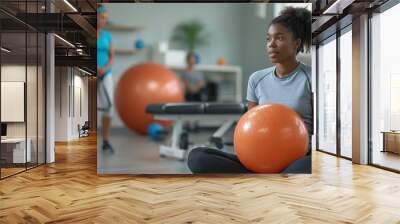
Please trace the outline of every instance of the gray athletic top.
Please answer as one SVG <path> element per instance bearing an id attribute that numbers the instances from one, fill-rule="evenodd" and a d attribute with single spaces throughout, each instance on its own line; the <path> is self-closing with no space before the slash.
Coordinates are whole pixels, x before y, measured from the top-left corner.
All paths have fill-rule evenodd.
<path id="1" fill-rule="evenodd" d="M 276 75 L 275 66 L 254 72 L 249 79 L 247 91 L 247 100 L 253 102 L 257 103 L 260 105 L 264 104 L 277 103 L 285 105 L 296 111 L 302 118 L 311 136 L 313 133 L 313 121 L 311 81 L 311 68 L 301 63 L 300 63 L 296 69 L 285 77 L 280 78 Z"/>
<path id="2" fill-rule="evenodd" d="M 182 81 L 186 80 L 189 84 L 190 86 L 197 85 L 195 84 L 199 81 L 204 81 L 205 79 L 203 73 L 196 71 L 190 72 L 184 71 L 180 73 L 178 73 L 178 75 L 182 80 Z"/>

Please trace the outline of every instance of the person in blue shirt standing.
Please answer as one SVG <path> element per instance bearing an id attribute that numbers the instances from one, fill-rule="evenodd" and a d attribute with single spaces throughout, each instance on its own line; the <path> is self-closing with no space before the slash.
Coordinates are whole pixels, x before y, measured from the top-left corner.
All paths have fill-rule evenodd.
<path id="1" fill-rule="evenodd" d="M 109 141 L 109 132 L 111 121 L 113 101 L 113 87 L 112 72 L 112 68 L 114 53 L 114 49 L 112 43 L 112 37 L 110 33 L 104 29 L 107 23 L 108 16 L 106 10 L 104 6 L 100 5 L 97 9 L 97 61 L 98 93 L 98 108 L 102 113 L 102 138 L 103 136 L 102 149 L 105 150 L 113 150 L 113 149 Z"/>
<path id="2" fill-rule="evenodd" d="M 266 50 L 270 60 L 274 66 L 253 73 L 249 79 L 247 93 L 248 109 L 264 104 L 277 103 L 285 105 L 297 112 L 303 120 L 308 130 L 310 140 L 313 132 L 313 95 L 311 87 L 311 68 L 298 61 L 296 57 L 299 52 L 309 51 L 311 44 L 311 12 L 304 8 L 298 8 L 288 7 L 282 11 L 280 15 L 272 20 L 268 28 L 266 39 Z M 194 173 L 252 173 L 241 164 L 236 155 L 220 151 L 212 148 L 204 147 L 194 148 L 189 154 L 188 159 L 188 167 Z M 311 173 L 311 141 L 309 140 L 309 151 L 307 155 L 295 161 L 281 172 L 288 173 Z"/>

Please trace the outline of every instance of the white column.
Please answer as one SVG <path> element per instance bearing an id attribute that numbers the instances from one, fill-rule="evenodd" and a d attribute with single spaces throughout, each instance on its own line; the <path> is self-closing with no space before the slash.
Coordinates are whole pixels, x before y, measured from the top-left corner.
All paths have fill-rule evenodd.
<path id="1" fill-rule="evenodd" d="M 352 69 L 353 69 L 352 90 L 353 97 L 352 106 L 352 154 L 352 159 L 354 163 L 363 164 L 368 164 L 368 63 L 367 59 L 368 55 L 368 42 L 367 38 L 368 32 L 368 19 L 367 15 L 363 15 L 353 20 L 352 28 L 353 32 L 352 39 L 353 52 L 352 59 L 353 64 Z"/>
<path id="2" fill-rule="evenodd" d="M 55 48 L 54 35 L 50 33 L 46 35 L 46 96 L 46 163 L 50 163 L 55 162 L 55 147 L 54 143 L 55 129 Z M 54 6 L 48 0 L 46 5 L 47 9 L 47 12 L 54 12 Z"/>
<path id="3" fill-rule="evenodd" d="M 316 119 L 316 113 L 317 115 L 316 106 L 317 99 L 316 96 L 316 78 L 317 70 L 316 72 L 317 59 L 316 54 L 317 56 L 317 49 L 315 45 L 312 45 L 311 49 L 311 53 L 312 61 L 311 59 L 312 64 L 311 69 L 312 67 L 312 80 L 311 80 L 313 96 L 313 112 L 314 110 L 313 117 L 313 126 L 314 134 L 312 137 L 312 150 L 315 150 L 316 148 Z"/>
<path id="4" fill-rule="evenodd" d="M 47 124 L 46 129 L 46 141 L 47 145 L 46 152 L 46 163 L 51 163 L 55 161 L 55 147 L 54 143 L 55 129 L 55 74 L 54 70 L 55 66 L 55 62 L 54 47 L 55 47 L 54 40 L 54 34 L 47 34 L 46 39 L 47 50 L 46 55 L 47 65 L 46 70 L 47 68 L 46 74 L 47 74 L 46 78 L 47 90 L 46 94 L 47 96 L 47 104 L 46 113 L 47 115 L 46 120 Z"/>

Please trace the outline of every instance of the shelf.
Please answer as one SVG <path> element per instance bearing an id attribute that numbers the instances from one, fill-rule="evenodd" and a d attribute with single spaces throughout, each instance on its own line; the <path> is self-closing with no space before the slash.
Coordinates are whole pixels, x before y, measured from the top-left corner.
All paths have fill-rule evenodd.
<path id="1" fill-rule="evenodd" d="M 115 54 L 118 55 L 134 55 L 142 53 L 144 53 L 148 50 L 144 49 L 139 50 L 137 49 L 115 49 Z"/>
<path id="2" fill-rule="evenodd" d="M 143 30 L 143 27 L 138 27 L 125 25 L 109 24 L 107 25 L 103 28 L 110 31 L 123 32 L 135 32 Z"/>
<path id="3" fill-rule="evenodd" d="M 239 66 L 227 65 L 211 65 L 199 64 L 201 65 L 196 65 L 195 69 L 196 71 L 205 72 L 212 72 L 231 73 L 241 73 L 241 69 Z M 185 68 L 185 66 L 177 66 L 173 65 L 168 67 L 175 70 L 184 70 Z"/>

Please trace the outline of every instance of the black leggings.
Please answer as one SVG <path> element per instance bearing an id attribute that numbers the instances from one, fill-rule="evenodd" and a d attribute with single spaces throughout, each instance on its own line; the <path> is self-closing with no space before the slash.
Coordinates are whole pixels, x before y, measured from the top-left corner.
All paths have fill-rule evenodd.
<path id="1" fill-rule="evenodd" d="M 241 164 L 236 155 L 220 151 L 216 149 L 205 147 L 199 147 L 194 149 L 189 153 L 188 160 L 188 166 L 191 171 L 195 174 L 208 173 L 212 173 L 216 174 L 221 173 L 254 173 L 247 169 Z M 282 171 L 282 173 L 304 173 L 311 174 L 311 155 L 307 155 L 295 161 Z"/>

